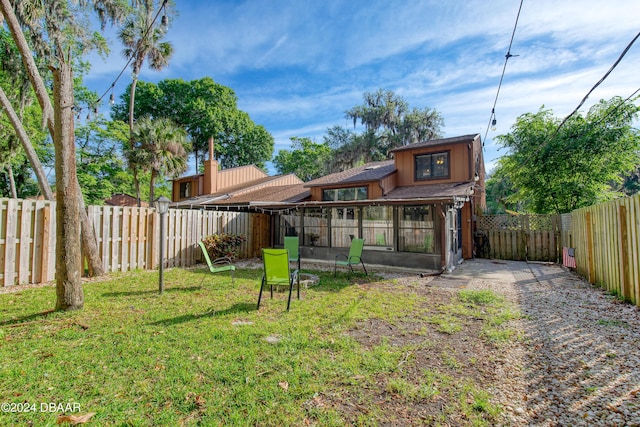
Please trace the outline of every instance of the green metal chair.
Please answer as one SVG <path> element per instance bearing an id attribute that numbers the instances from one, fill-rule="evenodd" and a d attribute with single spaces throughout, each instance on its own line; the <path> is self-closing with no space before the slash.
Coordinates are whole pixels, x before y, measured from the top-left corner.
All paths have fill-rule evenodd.
<path id="1" fill-rule="evenodd" d="M 334 276 L 335 278 L 337 266 L 349 267 L 351 273 L 355 272 L 354 271 L 352 265 L 362 264 L 365 274 L 368 275 L 365 265 L 362 258 L 362 254 L 364 243 L 364 239 L 356 238 L 352 239 L 350 248 L 348 256 L 344 254 L 340 254 L 336 255 L 334 267 Z M 340 257 L 344 257 L 346 260 L 339 260 Z"/>
<path id="2" fill-rule="evenodd" d="M 289 292 L 287 304 L 287 311 L 289 311 L 294 282 L 297 281 L 297 296 L 300 300 L 300 284 L 298 270 L 290 271 L 288 249 L 262 249 L 263 255 L 264 273 L 262 278 L 259 296 L 257 306 L 259 310 L 263 291 L 266 285 L 270 287 L 271 298 L 273 299 L 273 286 L 289 285 Z"/>
<path id="3" fill-rule="evenodd" d="M 289 262 L 297 262 L 297 266 L 298 272 L 301 268 L 300 251 L 299 244 L 299 240 L 298 236 L 284 236 L 284 248 L 288 250 L 289 258 Z"/>
<path id="4" fill-rule="evenodd" d="M 236 267 L 232 264 L 232 260 L 228 257 L 224 257 L 218 258 L 213 261 L 212 262 L 204 244 L 201 240 L 199 243 L 199 245 L 202 250 L 203 254 L 208 266 L 211 273 L 217 273 L 226 271 L 230 271 L 231 279 L 232 277 L 232 284 L 235 285 L 235 273 Z M 204 281 L 204 276 L 202 281 Z"/>

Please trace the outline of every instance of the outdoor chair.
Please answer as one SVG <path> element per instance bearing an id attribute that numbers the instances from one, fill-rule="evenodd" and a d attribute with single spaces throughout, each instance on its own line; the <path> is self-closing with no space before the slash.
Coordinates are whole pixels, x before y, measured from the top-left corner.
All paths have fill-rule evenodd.
<path id="1" fill-rule="evenodd" d="M 229 271 L 232 279 L 232 284 L 235 285 L 235 276 L 234 278 L 236 268 L 232 261 L 229 257 L 224 257 L 218 258 L 213 261 L 212 262 L 210 258 L 204 243 L 200 240 L 199 245 L 201 248 L 209 269 L 211 273 L 217 273 L 222 272 Z M 204 281 L 204 276 L 202 281 Z"/>
<path id="2" fill-rule="evenodd" d="M 339 254 L 335 256 L 334 273 L 335 278 L 337 266 L 349 267 L 350 273 L 354 272 L 352 265 L 362 264 L 365 274 L 368 275 L 365 265 L 362 258 L 362 254 L 364 243 L 364 239 L 354 238 L 351 242 L 349 253 L 348 255 L 343 254 Z M 338 259 L 343 257 L 345 260 Z"/>
<path id="3" fill-rule="evenodd" d="M 284 247 L 288 252 L 290 262 L 297 262 L 297 266 L 298 272 L 301 268 L 301 261 L 299 244 L 299 240 L 298 236 L 284 236 Z"/>
<path id="4" fill-rule="evenodd" d="M 300 283 L 298 270 L 290 271 L 289 258 L 287 249 L 262 249 L 264 269 L 257 306 L 259 310 L 263 291 L 266 286 L 270 287 L 271 299 L 273 299 L 273 290 L 274 286 L 289 286 L 289 291 L 287 305 L 287 311 L 289 311 L 293 287 L 297 280 L 297 298 L 300 299 Z"/>

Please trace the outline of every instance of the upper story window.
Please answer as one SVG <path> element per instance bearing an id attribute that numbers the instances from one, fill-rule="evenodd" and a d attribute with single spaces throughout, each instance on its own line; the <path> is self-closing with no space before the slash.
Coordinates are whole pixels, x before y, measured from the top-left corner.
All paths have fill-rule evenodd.
<path id="1" fill-rule="evenodd" d="M 415 179 L 420 180 L 440 178 L 449 178 L 449 151 L 437 153 L 418 155 L 415 156 Z"/>
<path id="2" fill-rule="evenodd" d="M 324 189 L 322 193 L 322 201 L 344 201 L 359 200 L 363 200 L 367 199 L 368 192 L 367 191 L 367 186 L 361 187 L 355 187 L 332 189 Z"/>

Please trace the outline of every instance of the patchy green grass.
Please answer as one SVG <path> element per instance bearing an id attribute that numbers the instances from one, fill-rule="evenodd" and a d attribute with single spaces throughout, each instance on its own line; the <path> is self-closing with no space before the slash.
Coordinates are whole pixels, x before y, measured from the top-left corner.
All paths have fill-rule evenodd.
<path id="1" fill-rule="evenodd" d="M 595 322 L 599 325 L 603 326 L 614 327 L 625 327 L 625 328 L 629 326 L 627 322 L 616 319 L 600 319 Z"/>
<path id="2" fill-rule="evenodd" d="M 442 333 L 454 335 L 462 331 L 471 319 L 482 321 L 482 336 L 497 344 L 514 339 L 514 332 L 506 323 L 520 317 L 520 313 L 516 311 L 505 301 L 504 297 L 489 290 L 472 290 L 464 289 L 457 292 L 457 299 L 450 304 L 439 306 L 435 313 L 430 315 L 426 318 L 427 322 L 436 326 L 438 331 Z"/>
<path id="3" fill-rule="evenodd" d="M 392 292 L 387 285 L 378 287 L 374 277 L 316 272 L 321 284 L 302 292 L 302 300 L 292 299 L 291 310 L 286 313 L 286 294 L 278 292 L 272 300 L 266 292 L 259 312 L 256 308 L 261 270 L 239 270 L 234 287 L 226 274 L 212 275 L 204 270 L 171 269 L 165 272 L 165 293 L 158 295 L 157 273 L 140 271 L 114 275 L 85 285 L 85 309 L 74 312 L 51 312 L 55 303 L 55 290 L 51 286 L 0 295 L 0 403 L 10 403 L 15 410 L 35 403 L 35 412 L 2 411 L 0 426 L 30 425 L 55 426 L 61 411 L 43 411 L 41 404 L 76 404 L 66 415 L 93 413 L 93 426 L 295 425 L 341 426 L 346 424 L 378 425 L 384 412 L 376 402 L 363 400 L 364 410 L 349 419 L 338 405 L 326 404 L 326 396 L 356 395 L 374 387 L 379 376 L 388 376 L 386 391 L 410 402 L 436 398 L 444 389 L 455 390 L 444 414 L 434 414 L 434 420 L 446 425 L 448 416 L 469 420 L 469 425 L 492 425 L 498 410 L 490 404 L 488 392 L 430 369 L 415 383 L 391 376 L 402 366 L 413 362 L 403 346 L 395 346 L 384 340 L 372 347 L 362 346 L 346 332 L 367 319 L 380 319 L 390 323 L 405 319 L 420 304 L 428 303 L 430 298 L 409 292 Z M 462 313 L 475 316 L 484 309 L 487 328 L 505 312 L 504 302 L 488 294 L 461 294 L 457 303 L 440 309 L 427 323 L 453 335 L 466 325 Z M 443 363 L 464 371 L 453 355 L 442 353 Z"/>

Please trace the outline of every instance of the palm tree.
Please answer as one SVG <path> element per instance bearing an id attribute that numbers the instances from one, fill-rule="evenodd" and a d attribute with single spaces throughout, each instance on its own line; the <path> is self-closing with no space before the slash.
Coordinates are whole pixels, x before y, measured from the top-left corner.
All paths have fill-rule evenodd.
<path id="1" fill-rule="evenodd" d="M 135 3 L 138 7 L 135 14 L 125 22 L 118 35 L 125 48 L 122 55 L 131 60 L 132 72 L 132 83 L 130 91 L 129 116 L 130 131 L 133 132 L 134 122 L 134 105 L 137 80 L 145 59 L 149 59 L 149 68 L 158 71 L 167 66 L 173 52 L 173 46 L 168 42 L 161 42 L 166 33 L 168 18 L 163 14 L 162 20 L 157 22 L 157 13 L 154 6 L 154 0 L 144 0 Z M 167 0 L 163 0 L 160 6 L 166 13 Z"/>
<path id="2" fill-rule="evenodd" d="M 150 205 L 154 200 L 154 191 L 155 181 L 158 176 L 165 175 L 176 177 L 187 170 L 187 160 L 189 147 L 185 130 L 175 125 L 170 119 L 164 118 L 153 119 L 148 117 L 143 117 L 135 124 L 133 133 L 134 147 L 128 157 L 134 170 L 151 172 L 150 183 Z"/>
<path id="3" fill-rule="evenodd" d="M 148 163 L 147 159 L 146 152 L 141 149 L 140 144 L 136 144 L 134 141 L 135 138 L 133 133 L 131 133 L 129 140 L 123 144 L 123 153 L 126 160 L 128 168 L 131 170 L 133 179 L 136 199 L 139 208 L 141 204 L 140 175 L 146 171 Z"/>

